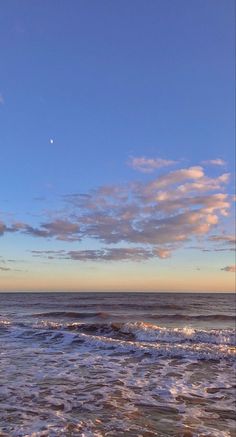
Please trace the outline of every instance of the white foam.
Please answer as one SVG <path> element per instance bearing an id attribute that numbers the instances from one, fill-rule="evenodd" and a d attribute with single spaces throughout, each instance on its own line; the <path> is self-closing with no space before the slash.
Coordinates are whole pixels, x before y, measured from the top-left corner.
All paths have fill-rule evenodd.
<path id="1" fill-rule="evenodd" d="M 12 338 L 12 343 L 8 341 L 2 346 L 6 352 L 1 359 L 4 370 L 4 379 L 0 373 L 3 391 L 0 387 L 2 424 L 7 420 L 7 414 L 15 414 L 12 428 L 8 427 L 8 434 L 14 436 L 46 436 L 69 435 L 69 423 L 74 430 L 74 435 L 94 436 L 98 437 L 107 435 L 116 436 L 129 431 L 138 436 L 151 430 L 154 436 L 156 423 L 152 425 L 145 422 L 145 408 L 149 408 L 151 418 L 151 408 L 162 411 L 167 411 L 167 415 L 160 415 L 159 427 L 165 430 L 167 425 L 179 434 L 179 426 L 185 430 L 191 417 L 197 418 L 193 425 L 197 435 L 221 435 L 217 423 L 215 428 L 204 422 L 204 406 L 191 404 L 191 400 L 198 398 L 203 402 L 217 402 L 217 409 L 232 409 L 232 386 L 229 382 L 229 368 L 227 363 L 214 364 L 210 375 L 205 370 L 206 366 L 211 369 L 209 362 L 197 362 L 197 356 L 182 360 L 164 357 L 154 353 L 144 358 L 143 352 L 150 351 L 150 344 L 124 341 L 84 334 L 78 334 L 84 341 L 82 345 L 74 347 L 68 343 L 58 343 L 52 348 L 50 342 L 43 347 L 35 340 L 29 343 L 28 339 Z M 219 388 L 219 393 L 207 393 L 206 387 Z M 216 413 L 209 412 L 207 417 L 213 420 Z M 71 338 L 76 338 L 77 334 L 66 332 Z M 141 423 L 134 419 L 142 414 Z M 164 345 L 164 347 L 174 347 L 179 345 Z M 194 377 L 194 371 L 198 374 L 197 381 Z M 49 331 L 54 336 L 58 331 Z M 152 343 L 151 348 L 155 350 L 156 345 Z M 80 412 L 86 420 L 78 416 Z M 227 433 L 221 436 L 228 437 Z"/>
<path id="2" fill-rule="evenodd" d="M 157 326 L 149 323 L 139 322 L 133 323 L 127 323 L 122 326 L 121 331 L 125 333 L 130 333 L 134 335 L 137 340 L 142 341 L 146 341 L 153 342 L 157 341 L 168 342 L 175 343 L 173 342 L 189 341 L 201 343 L 207 343 L 229 345 L 235 345 L 236 341 L 235 331 L 231 329 L 221 330 L 198 330 L 191 327 L 187 326 L 183 328 L 170 328 Z"/>

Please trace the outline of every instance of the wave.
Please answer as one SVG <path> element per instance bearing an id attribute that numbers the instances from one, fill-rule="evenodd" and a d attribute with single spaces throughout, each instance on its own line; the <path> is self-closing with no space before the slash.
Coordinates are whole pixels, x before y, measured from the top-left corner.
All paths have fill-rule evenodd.
<path id="1" fill-rule="evenodd" d="M 197 315 L 177 314 L 152 314 L 148 316 L 150 318 L 158 320 L 164 319 L 173 320 L 187 320 L 212 321 L 218 320 L 219 321 L 223 321 L 232 320 L 232 321 L 236 320 L 236 319 L 235 315 L 221 314 L 212 314 L 206 315 L 201 314 Z"/>
<path id="2" fill-rule="evenodd" d="M 92 303 L 77 303 L 76 306 L 80 309 L 88 309 L 102 306 L 102 308 L 109 309 L 125 309 L 129 308 L 133 310 L 149 310 L 154 308 L 157 309 L 173 309 L 182 310 L 188 307 L 186 305 L 170 304 L 159 304 L 155 302 L 151 302 L 147 304 L 128 303 L 125 301 L 123 302 L 117 302 L 103 303 L 105 302 L 99 303 L 94 302 Z M 63 303 L 63 308 L 69 308 L 67 309 L 73 308 L 71 304 L 64 305 Z M 73 307 L 75 306 L 74 304 Z"/>
<path id="3" fill-rule="evenodd" d="M 0 319 L 0 329 L 7 329 L 11 324 L 9 320 L 5 319 Z"/>
<path id="4" fill-rule="evenodd" d="M 89 347 L 98 347 L 105 350 L 118 349 L 124 352 L 134 352 L 172 357 L 181 357 L 203 359 L 234 359 L 236 350 L 235 351 L 236 337 L 234 329 L 214 329 L 208 330 L 196 329 L 186 326 L 183 328 L 174 328 L 157 326 L 151 323 L 138 322 L 120 323 L 101 323 L 63 322 L 48 320 L 39 320 L 35 323 L 20 323 L 12 325 L 7 320 L 2 320 L 2 326 L 6 329 L 2 332 L 17 338 L 35 343 L 36 342 L 42 342 L 43 347 L 58 347 L 62 348 L 66 346 L 71 347 L 77 347 L 83 343 Z"/>
<path id="5" fill-rule="evenodd" d="M 153 343 L 157 342 L 162 343 L 182 343 L 186 342 L 195 343 L 207 343 L 219 345 L 225 345 L 234 346 L 236 343 L 236 339 L 235 330 L 231 329 L 223 329 L 205 330 L 195 329 L 191 327 L 177 328 L 162 327 L 154 325 L 150 323 L 139 322 L 119 323 L 82 323 L 78 322 L 68 323 L 59 323 L 45 320 L 34 325 L 34 328 L 39 329 L 62 329 L 72 331 L 77 331 L 88 334 L 98 335 L 102 335 L 106 337 L 131 340 L 129 341 L 136 340 L 142 342 L 148 342 Z"/>
<path id="6" fill-rule="evenodd" d="M 227 344 L 198 343 L 190 342 L 155 342 L 139 341 L 136 339 L 125 339 L 102 335 L 89 333 L 64 330 L 44 330 L 37 329 L 33 330 L 25 330 L 15 336 L 24 340 L 31 340 L 34 347 L 40 342 L 40 346 L 44 348 L 55 349 L 61 350 L 65 348 L 76 348 L 81 347 L 86 348 L 91 354 L 98 350 L 100 354 L 119 353 L 131 353 L 139 356 L 148 355 L 154 358 L 156 357 L 181 358 L 193 360 L 235 360 L 236 354 L 235 348 Z"/>
<path id="7" fill-rule="evenodd" d="M 56 317 L 75 318 L 91 318 L 98 317 L 104 318 L 109 317 L 109 313 L 105 312 L 86 312 L 68 311 L 54 311 L 50 312 L 34 314 L 33 317 L 51 317 L 58 318 Z"/>
<path id="8" fill-rule="evenodd" d="M 159 326 L 155 324 L 140 321 L 134 322 L 94 322 L 68 321 L 46 320 L 48 319 L 38 320 L 36 323 L 26 322 L 13 323 L 6 319 L 0 319 L 0 327 L 5 329 L 16 328 L 31 330 L 59 330 L 72 331 L 95 335 L 101 335 L 112 338 L 125 339 L 131 341 L 135 341 L 155 343 L 155 342 L 164 343 L 185 343 L 183 342 L 223 345 L 227 345 L 232 346 L 236 345 L 236 330 L 231 328 L 227 329 L 209 329 L 207 330 L 194 328 L 189 326 L 182 327 L 182 328 Z M 53 312 L 49 313 L 42 313 L 41 316 L 49 315 L 57 317 L 65 316 L 71 318 L 81 317 L 81 313 L 73 312 Z M 90 318 L 97 317 L 106 318 L 108 313 L 82 313 L 82 318 Z M 39 314 L 34 316 L 39 316 Z"/>
<path id="9" fill-rule="evenodd" d="M 178 328 L 160 327 L 152 324 L 141 322 L 135 323 L 127 323 L 122 326 L 121 331 L 127 333 L 132 333 L 137 340 L 142 341 L 156 342 L 156 341 L 176 343 L 174 342 L 188 342 L 203 343 L 220 344 L 235 345 L 236 341 L 235 335 L 235 331 L 231 329 L 204 330 L 196 329 L 187 326 L 182 328 Z"/>
<path id="10" fill-rule="evenodd" d="M 89 346 L 91 346 L 110 350 L 115 350 L 115 352 L 129 352 L 141 354 L 146 354 L 158 357 L 162 357 L 206 360 L 220 360 L 225 359 L 234 360 L 236 355 L 235 348 L 227 345 L 203 344 L 199 345 L 186 343 L 183 344 L 179 343 L 171 344 L 173 343 L 157 343 L 153 344 L 144 342 L 137 342 L 122 340 L 107 338 L 99 336 L 92 336 L 84 334 L 80 334 L 78 340 L 74 338 L 74 342 L 83 341 Z"/>
<path id="11" fill-rule="evenodd" d="M 140 318 L 146 318 L 154 320 L 159 320 L 176 321 L 181 320 L 192 321 L 196 320 L 201 321 L 233 321 L 236 319 L 235 315 L 223 314 L 211 314 L 205 315 L 203 314 L 193 315 L 174 313 L 176 314 L 167 314 L 145 313 L 140 313 L 136 315 Z M 120 313 L 108 312 L 104 311 L 90 312 L 66 311 L 52 311 L 50 312 L 45 312 L 33 314 L 33 317 L 41 317 L 46 318 L 50 317 L 57 318 L 72 318 L 76 319 L 93 318 L 103 319 L 106 318 L 124 318 L 129 316 L 129 314 L 122 313 L 122 316 Z"/>

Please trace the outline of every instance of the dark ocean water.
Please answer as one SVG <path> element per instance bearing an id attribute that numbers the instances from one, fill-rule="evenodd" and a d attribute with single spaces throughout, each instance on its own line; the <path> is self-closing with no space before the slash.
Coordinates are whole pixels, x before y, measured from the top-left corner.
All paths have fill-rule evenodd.
<path id="1" fill-rule="evenodd" d="M 231 294 L 129 293 L 0 293 L 0 436 L 56 436 L 107 437 L 197 436 L 226 437 L 235 436 L 235 296 Z"/>

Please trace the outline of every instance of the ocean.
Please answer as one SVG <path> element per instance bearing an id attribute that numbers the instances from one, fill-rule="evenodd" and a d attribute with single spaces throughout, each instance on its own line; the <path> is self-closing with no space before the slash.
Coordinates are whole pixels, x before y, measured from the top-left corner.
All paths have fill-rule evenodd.
<path id="1" fill-rule="evenodd" d="M 23 293 L 0 293 L 0 436 L 30 436 L 133 437 L 171 436 L 184 437 L 198 436 L 223 437 L 235 437 L 235 298 L 234 294 L 144 293 Z"/>

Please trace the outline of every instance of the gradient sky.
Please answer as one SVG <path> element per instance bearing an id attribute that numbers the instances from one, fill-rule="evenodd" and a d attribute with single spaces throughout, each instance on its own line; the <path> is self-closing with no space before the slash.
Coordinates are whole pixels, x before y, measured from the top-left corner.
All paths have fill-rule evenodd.
<path id="1" fill-rule="evenodd" d="M 230 291 L 234 289 L 235 269 L 233 200 L 234 187 L 234 0 L 150 0 L 108 1 L 56 0 L 33 2 L 29 0 L 10 0 L 1 4 L 0 25 L 1 66 L 0 71 L 0 142 L 1 160 L 0 183 L 0 290 L 139 290 Z"/>

